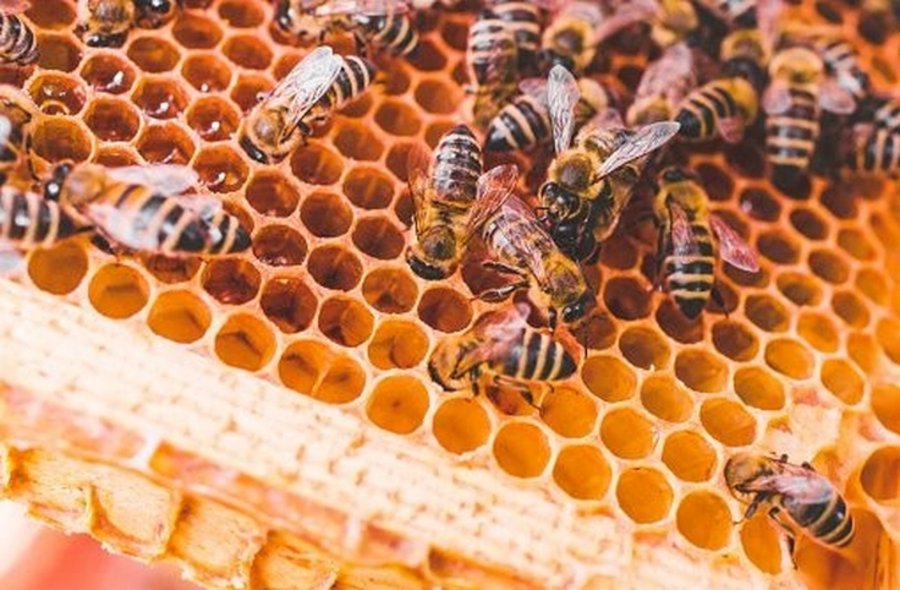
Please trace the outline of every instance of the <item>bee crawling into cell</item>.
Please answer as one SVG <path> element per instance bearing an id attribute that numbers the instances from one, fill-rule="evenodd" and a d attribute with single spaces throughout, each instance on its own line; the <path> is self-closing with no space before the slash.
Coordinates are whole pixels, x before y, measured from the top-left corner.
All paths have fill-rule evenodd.
<path id="1" fill-rule="evenodd" d="M 467 92 L 475 97 L 472 111 L 474 124 L 480 129 L 485 129 L 507 101 L 516 92 L 519 79 L 518 48 L 514 30 L 508 21 L 487 10 L 482 12 L 469 29 L 467 41 L 466 61 L 469 72 L 470 83 L 466 88 Z"/>
<path id="2" fill-rule="evenodd" d="M 18 15 L 30 8 L 31 0 L 4 0 L 0 5 L 0 63 L 13 64 L 24 66 L 35 63 L 39 56 L 37 41 L 33 30 L 30 25 Z"/>

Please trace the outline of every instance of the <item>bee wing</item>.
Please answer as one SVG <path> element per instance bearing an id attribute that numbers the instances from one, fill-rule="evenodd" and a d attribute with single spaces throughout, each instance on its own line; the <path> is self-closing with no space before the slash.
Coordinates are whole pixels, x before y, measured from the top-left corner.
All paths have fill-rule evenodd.
<path id="1" fill-rule="evenodd" d="M 719 256 L 725 261 L 735 267 L 748 272 L 758 272 L 760 269 L 758 253 L 722 218 L 716 214 L 710 214 L 709 218 L 710 226 L 718 238 Z"/>
<path id="2" fill-rule="evenodd" d="M 327 93 L 340 71 L 343 64 L 343 58 L 335 54 L 330 46 L 319 46 L 300 61 L 275 87 L 264 101 L 272 107 L 282 106 L 287 109 L 286 119 L 294 124 L 287 126 L 284 132 L 285 138 L 293 133 L 302 118 L 317 101 Z"/>
<path id="3" fill-rule="evenodd" d="M 650 153 L 658 149 L 674 138 L 680 128 L 680 124 L 676 122 L 659 122 L 642 127 L 636 130 L 633 136 L 607 158 L 601 166 L 597 174 L 601 178 L 606 176 L 632 161 Z"/>
<path id="4" fill-rule="evenodd" d="M 578 137 L 586 137 L 606 129 L 617 128 L 621 128 L 625 126 L 620 113 L 617 109 L 611 108 L 606 108 L 599 112 L 593 117 L 579 130 Z"/>
<path id="5" fill-rule="evenodd" d="M 683 209 L 677 203 L 673 202 L 668 205 L 671 221 L 670 238 L 675 256 L 690 256 L 699 254 L 700 250 L 698 241 L 693 231 L 691 224 L 687 215 Z"/>
<path id="6" fill-rule="evenodd" d="M 187 166 L 163 164 L 157 164 L 148 166 L 130 166 L 106 169 L 106 174 L 108 178 L 116 182 L 149 186 L 161 193 L 167 195 L 175 195 L 199 184 L 199 177 L 193 169 Z"/>
<path id="7" fill-rule="evenodd" d="M 782 82 L 775 81 L 770 84 L 763 93 L 762 102 L 763 108 L 767 114 L 774 115 L 783 113 L 791 107 L 791 99 L 788 87 Z"/>
<path id="8" fill-rule="evenodd" d="M 8 277 L 17 274 L 21 268 L 24 260 L 23 255 L 8 241 L 4 239 L 0 239 L 0 277 Z"/>
<path id="9" fill-rule="evenodd" d="M 411 8 L 405 0 L 336 0 L 321 5 L 315 9 L 315 15 L 323 17 L 334 16 L 339 16 L 351 14 L 360 14 L 372 16 L 378 16 L 387 14 L 402 13 L 409 12 Z"/>
<path id="10" fill-rule="evenodd" d="M 780 25 L 779 21 L 782 15 L 783 9 L 783 0 L 756 0 L 756 12 L 758 27 L 762 44 L 767 56 L 771 54 L 777 44 L 780 30 Z"/>
<path id="11" fill-rule="evenodd" d="M 655 0 L 638 0 L 619 4 L 612 14 L 603 17 L 599 25 L 595 28 L 591 42 L 595 45 L 614 35 L 623 29 L 635 23 L 647 21 L 656 15 L 657 7 Z"/>
<path id="12" fill-rule="evenodd" d="M 519 82 L 519 89 L 522 93 L 532 97 L 544 104 L 548 103 L 547 81 L 542 78 L 529 78 Z"/>
<path id="13" fill-rule="evenodd" d="M 417 230 L 421 228 L 422 221 L 428 206 L 426 201 L 433 163 L 432 154 L 422 144 L 416 144 L 407 154 L 407 174 L 410 191 L 414 207 L 414 223 Z"/>
<path id="14" fill-rule="evenodd" d="M 566 150 L 570 146 L 574 130 L 574 115 L 575 107 L 580 97 L 580 93 L 576 78 L 562 65 L 557 64 L 550 71 L 547 84 L 547 101 L 552 124 L 555 151 L 558 154 Z"/>
<path id="15" fill-rule="evenodd" d="M 856 102 L 851 92 L 840 86 L 836 79 L 828 79 L 821 85 L 819 96 L 819 103 L 822 108 L 832 113 L 848 115 L 853 113 L 856 108 Z"/>
<path id="16" fill-rule="evenodd" d="M 513 194 L 518 178 L 519 172 L 517 166 L 513 164 L 505 164 L 491 169 L 482 175 L 478 180 L 476 198 L 473 204 L 466 227 L 464 241 L 465 243 L 474 236 L 495 212 L 499 210 Z"/>
<path id="17" fill-rule="evenodd" d="M 9 15 L 22 13 L 29 9 L 32 4 L 30 0 L 0 0 L 0 14 Z"/>
<path id="18" fill-rule="evenodd" d="M 12 124 L 8 117 L 0 115 L 0 144 L 5 144 L 9 138 L 9 137 L 12 132 Z"/>

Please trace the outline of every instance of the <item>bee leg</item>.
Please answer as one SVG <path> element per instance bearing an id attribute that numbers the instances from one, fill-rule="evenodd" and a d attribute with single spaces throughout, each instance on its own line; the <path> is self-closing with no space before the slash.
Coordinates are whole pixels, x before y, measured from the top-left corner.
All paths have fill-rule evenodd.
<path id="1" fill-rule="evenodd" d="M 522 288 L 526 288 L 530 285 L 527 280 L 512 283 L 498 288 L 484 290 L 477 295 L 474 299 L 480 299 L 487 302 L 497 302 L 505 300 L 514 292 Z"/>
<path id="2" fill-rule="evenodd" d="M 558 314 L 555 308 L 550 308 L 548 311 L 548 325 L 551 331 L 555 331 L 557 326 L 558 320 Z"/>
<path id="3" fill-rule="evenodd" d="M 796 539 L 794 531 L 787 526 L 778 516 L 780 512 L 780 508 L 774 505 L 768 512 L 768 516 L 782 529 L 785 534 L 785 539 L 787 546 L 787 551 L 795 570 L 797 565 L 794 559 L 794 553 L 796 545 Z"/>
<path id="4" fill-rule="evenodd" d="M 525 383 L 515 378 L 497 373 L 493 374 L 492 383 L 495 387 L 508 389 L 517 392 L 528 405 L 537 410 L 541 409 L 535 402 L 530 387 Z"/>
<path id="5" fill-rule="evenodd" d="M 519 276 L 523 276 L 523 273 L 519 270 L 515 268 L 497 261 L 489 260 L 482 262 L 482 266 L 487 269 L 496 271 L 500 273 Z"/>

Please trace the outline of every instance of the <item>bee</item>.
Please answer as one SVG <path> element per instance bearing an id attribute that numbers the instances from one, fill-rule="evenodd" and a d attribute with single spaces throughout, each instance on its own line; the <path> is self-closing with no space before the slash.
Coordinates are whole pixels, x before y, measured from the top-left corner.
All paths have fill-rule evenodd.
<path id="1" fill-rule="evenodd" d="M 25 156 L 28 150 L 28 131 L 32 121 L 38 114 L 29 96 L 19 89 L 8 85 L 0 85 L 0 184 L 4 184 L 8 177 L 26 161 L 30 161 Z"/>
<path id="2" fill-rule="evenodd" d="M 406 259 L 412 270 L 420 277 L 431 280 L 446 278 L 455 270 L 462 253 L 463 233 L 470 209 L 476 196 L 477 182 L 482 173 L 482 155 L 480 145 L 469 128 L 464 125 L 458 125 L 446 133 L 439 142 L 432 161 L 431 154 L 423 148 L 413 150 L 409 153 L 408 166 L 410 188 L 415 210 L 414 221 L 416 241 L 407 248 Z"/>
<path id="3" fill-rule="evenodd" d="M 658 176 L 660 186 L 654 204 L 654 213 L 660 230 L 657 253 L 657 283 L 665 286 L 684 315 L 692 319 L 701 313 L 710 297 L 719 298 L 714 288 L 715 249 L 712 241 L 713 233 L 718 239 L 718 255 L 732 266 L 750 272 L 758 272 L 759 266 L 757 254 L 722 218 L 708 210 L 709 198 L 699 179 L 694 173 L 679 167 L 669 167 Z"/>
<path id="4" fill-rule="evenodd" d="M 562 315 L 562 321 L 569 325 L 579 323 L 596 304 L 596 300 L 578 264 L 562 254 L 532 210 L 520 199 L 512 196 L 518 177 L 518 169 L 513 165 L 502 165 L 489 170 L 479 179 L 476 199 L 466 228 L 466 240 L 475 235 L 480 236 L 493 258 L 484 262 L 484 266 L 516 278 L 514 282 L 496 289 L 490 289 L 478 294 L 479 298 L 490 301 L 503 299 L 519 289 L 537 288 L 543 308 L 548 309 L 550 326 L 555 327 L 558 315 Z"/>
<path id="5" fill-rule="evenodd" d="M 697 79 L 692 52 L 683 42 L 667 47 L 659 59 L 649 64 L 642 76 L 633 101 L 626 114 L 626 121 L 631 126 L 644 125 L 657 122 L 671 120 L 676 115 L 676 109 L 683 99 L 697 84 Z"/>
<path id="6" fill-rule="evenodd" d="M 446 338 L 437 345 L 428 362 L 428 369 L 432 379 L 446 390 L 453 391 L 471 387 L 475 395 L 479 395 L 482 380 L 487 381 L 492 385 L 519 391 L 530 405 L 534 405 L 532 388 L 535 383 L 547 384 L 566 379 L 575 373 L 577 366 L 573 356 L 549 331 L 535 329 L 526 323 L 530 307 L 524 303 L 517 303 L 502 309 L 485 313 L 463 334 Z"/>
<path id="7" fill-rule="evenodd" d="M 239 136 L 240 145 L 252 159 L 261 163 L 276 163 L 284 159 L 304 138 L 312 133 L 310 125 L 327 119 L 332 111 L 363 92 L 371 84 L 375 69 L 367 60 L 354 56 L 342 57 L 334 54 L 330 46 L 320 46 L 305 56 L 275 88 L 254 107 L 242 124 Z"/>
<path id="8" fill-rule="evenodd" d="M 0 63 L 11 63 L 23 66 L 34 63 L 39 57 L 36 38 L 32 27 L 18 15 L 29 7 L 30 2 L 22 0 L 12 0 L 0 6 Z"/>
<path id="9" fill-rule="evenodd" d="M 136 8 L 133 0 L 79 0 L 78 8 L 79 18 L 79 24 L 78 29 L 84 33 L 84 40 L 87 45 L 95 47 L 118 47 L 124 44 L 128 34 L 134 23 L 136 14 Z"/>
<path id="10" fill-rule="evenodd" d="M 163 26 L 173 19 L 182 3 L 182 0 L 133 0 L 135 10 L 134 25 L 140 28 L 149 29 L 155 29 Z"/>
<path id="11" fill-rule="evenodd" d="M 643 171 L 648 155 L 663 146 L 677 134 L 680 124 L 672 122 L 660 122 L 636 129 L 626 128 L 615 111 L 607 109 L 582 128 L 572 145 L 574 126 L 574 105 L 578 102 L 579 90 L 574 78 L 563 66 L 553 66 L 548 79 L 548 102 L 554 134 L 555 158 L 548 169 L 547 180 L 539 189 L 540 208 L 550 226 L 553 241 L 570 258 L 584 260 L 594 253 L 596 246 L 611 235 Z"/>
<path id="12" fill-rule="evenodd" d="M 468 88 L 469 93 L 474 94 L 475 100 L 473 108 L 475 125 L 483 129 L 498 112 L 507 99 L 515 93 L 519 76 L 518 61 L 518 48 L 514 33 L 508 22 L 485 10 L 470 27 L 468 34 L 466 59 L 470 74 L 471 83 Z"/>
<path id="13" fill-rule="evenodd" d="M 854 520 L 845 501 L 832 482 L 817 472 L 807 462 L 799 466 L 789 463 L 785 455 L 778 458 L 744 452 L 732 456 L 725 465 L 724 476 L 731 493 L 740 501 L 748 505 L 744 515 L 744 519 L 749 519 L 761 508 L 766 509 L 769 517 L 785 531 L 790 553 L 792 556 L 796 537 L 801 531 L 814 541 L 827 547 L 838 548 L 847 546 L 854 538 Z"/>
<path id="14" fill-rule="evenodd" d="M 879 128 L 884 129 L 896 133 L 900 132 L 900 98 L 884 99 L 875 112 L 873 118 L 875 125 Z"/>
<path id="15" fill-rule="evenodd" d="M 900 130 L 893 130 L 871 124 L 859 124 L 853 127 L 853 142 L 855 148 L 850 158 L 849 164 L 851 169 L 858 173 L 873 175 L 881 174 L 893 177 L 900 175 Z"/>
<path id="16" fill-rule="evenodd" d="M 833 79 L 826 79 L 822 60 L 816 53 L 804 47 L 794 47 L 775 53 L 769 65 L 769 70 L 771 81 L 763 96 L 763 107 L 768 116 L 766 122 L 766 147 L 773 182 L 781 188 L 791 187 L 807 172 L 820 132 L 820 108 L 839 114 L 851 114 L 855 109 L 856 104 L 853 96 Z"/>
<path id="17" fill-rule="evenodd" d="M 749 81 L 739 76 L 731 76 L 710 81 L 691 92 L 680 104 L 674 120 L 681 125 L 679 134 L 682 139 L 692 141 L 705 141 L 720 136 L 728 143 L 737 143 L 741 141 L 745 128 L 752 124 L 757 115 L 759 103 L 757 91 Z"/>
<path id="18" fill-rule="evenodd" d="M 200 255 L 222 255 L 244 251 L 251 246 L 249 234 L 237 218 L 225 213 L 217 199 L 193 195 L 181 197 L 176 195 L 197 183 L 197 176 L 190 168 L 170 165 L 138 166 L 109 169 L 93 164 L 63 165 L 57 167 L 45 185 L 45 198 L 55 203 L 80 226 L 90 226 L 115 249 L 124 249 L 173 257 Z"/>
<path id="19" fill-rule="evenodd" d="M 652 20 L 651 37 L 654 42 L 661 47 L 668 48 L 689 38 L 699 26 L 699 19 L 693 4 L 688 0 L 657 0 L 657 10 Z"/>
<path id="20" fill-rule="evenodd" d="M 70 216 L 65 213 L 56 202 L 45 200 L 42 194 L 28 191 L 24 192 L 10 186 L 0 186 L 0 276 L 16 270 L 21 262 L 21 256 L 18 251 L 51 246 L 57 242 L 79 233 L 81 229 Z"/>
<path id="21" fill-rule="evenodd" d="M 520 71 L 530 71 L 535 69 L 537 56 L 541 46 L 541 32 L 543 19 L 542 8 L 533 2 L 521 0 L 496 0 L 489 5 L 491 13 L 501 20 L 506 21 L 517 45 L 518 65 Z"/>

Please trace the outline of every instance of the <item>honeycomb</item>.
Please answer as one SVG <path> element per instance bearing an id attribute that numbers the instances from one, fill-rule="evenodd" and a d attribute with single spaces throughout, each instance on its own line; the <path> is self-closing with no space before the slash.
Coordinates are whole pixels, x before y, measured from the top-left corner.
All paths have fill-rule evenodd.
<path id="1" fill-rule="evenodd" d="M 113 550 L 144 559 L 173 559 L 206 586 L 226 588 L 773 588 L 896 588 L 900 522 L 900 185 L 895 181 L 815 178 L 806 194 L 782 194 L 765 179 L 762 153 L 744 146 L 691 149 L 688 161 L 702 176 L 716 209 L 760 251 L 763 270 L 755 276 L 723 266 L 716 277 L 726 305 L 690 322 L 666 295 L 650 290 L 655 240 L 650 225 L 624 223 L 588 273 L 601 303 L 581 335 L 589 348 L 576 375 L 532 407 L 520 400 L 440 391 L 428 378 L 424 361 L 442 336 L 464 330 L 490 306 L 470 295 L 486 278 L 470 265 L 445 282 L 425 282 L 412 274 L 403 260 L 413 210 L 406 183 L 406 153 L 417 141 L 432 145 L 460 119 L 468 11 L 464 7 L 425 14 L 420 51 L 410 60 L 381 58 L 381 80 L 278 166 L 251 163 L 236 142 L 236 132 L 247 111 L 307 52 L 272 26 L 273 6 L 260 0 L 187 0 L 184 12 L 159 31 L 133 30 L 122 48 L 87 48 L 77 37 L 73 0 L 36 0 L 25 16 L 39 31 L 40 63 L 33 69 L 2 67 L 0 81 L 21 86 L 44 111 L 33 132 L 37 162 L 92 161 L 109 166 L 165 162 L 191 165 L 211 192 L 253 231 L 253 249 L 243 255 L 206 261 L 110 256 L 77 239 L 29 254 L 26 277 L 0 281 L 0 334 L 4 343 L 0 405 L 0 488 L 5 496 L 28 503 L 33 514 L 67 530 L 88 531 Z M 858 530 L 850 549 L 837 554 L 801 538 L 793 567 L 774 526 L 763 514 L 741 523 L 742 508 L 728 493 L 720 471 L 731 453 L 748 449 L 806 459 L 839 485 L 852 507 Z M 900 33 L 867 40 L 860 14 L 843 4 L 810 1 L 793 9 L 846 28 L 880 90 L 898 88 Z M 624 45 L 601 58 L 603 75 L 633 89 L 647 60 L 647 46 Z M 349 52 L 351 39 L 335 37 L 335 47 Z"/>

